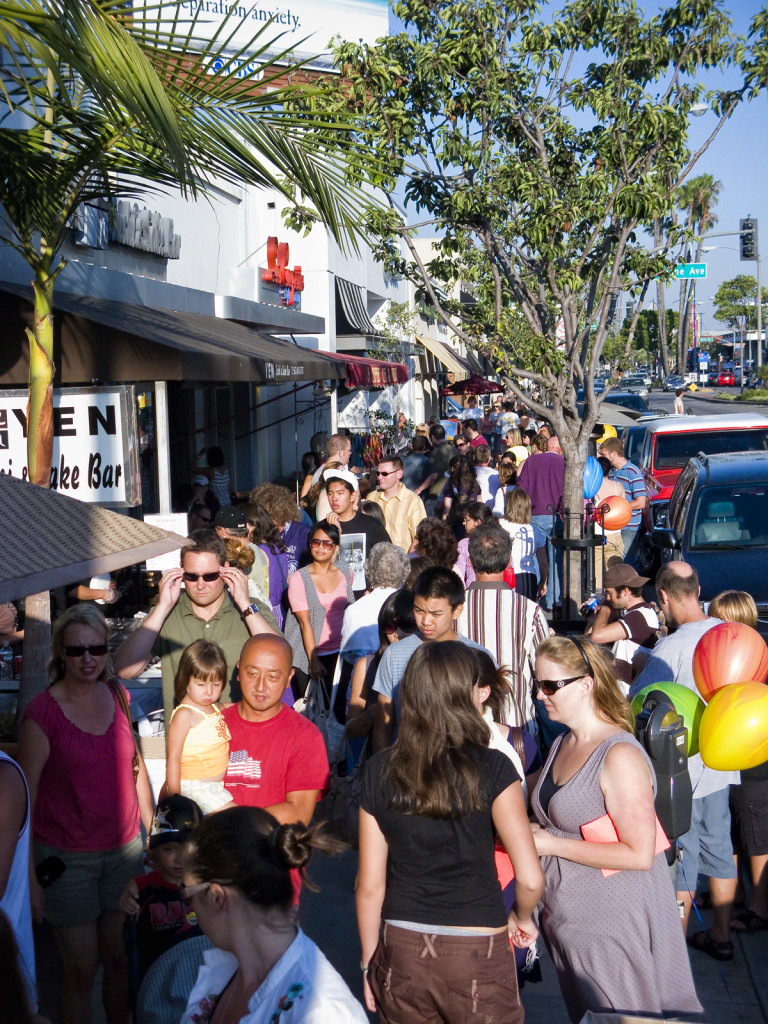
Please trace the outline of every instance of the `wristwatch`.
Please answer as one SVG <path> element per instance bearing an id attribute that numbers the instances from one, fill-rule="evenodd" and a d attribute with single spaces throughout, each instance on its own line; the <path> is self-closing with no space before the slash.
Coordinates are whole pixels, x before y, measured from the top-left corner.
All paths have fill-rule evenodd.
<path id="1" fill-rule="evenodd" d="M 245 619 L 251 615 L 259 614 L 260 612 L 259 606 L 255 602 L 248 605 L 246 609 L 241 612 L 242 619 Z"/>

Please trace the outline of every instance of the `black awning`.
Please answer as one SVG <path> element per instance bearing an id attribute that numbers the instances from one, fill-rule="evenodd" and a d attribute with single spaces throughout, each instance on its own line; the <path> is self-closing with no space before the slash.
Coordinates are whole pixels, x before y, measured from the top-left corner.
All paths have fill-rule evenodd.
<path id="1" fill-rule="evenodd" d="M 336 276 L 336 301 L 337 335 L 352 334 L 371 336 L 380 336 L 381 332 L 375 327 L 368 315 L 362 288 Z"/>
<path id="2" fill-rule="evenodd" d="M 196 382 L 246 381 L 264 385 L 320 380 L 345 381 L 344 365 L 290 342 L 271 338 L 241 324 L 220 318 L 63 293 L 54 294 L 54 338 L 57 385 L 98 381 L 129 382 L 149 380 L 182 380 Z M 0 384 L 25 386 L 28 382 L 29 348 L 24 328 L 32 325 L 32 290 L 23 286 L 0 283 L 0 314 L 2 325 L 2 344 L 0 348 Z"/>

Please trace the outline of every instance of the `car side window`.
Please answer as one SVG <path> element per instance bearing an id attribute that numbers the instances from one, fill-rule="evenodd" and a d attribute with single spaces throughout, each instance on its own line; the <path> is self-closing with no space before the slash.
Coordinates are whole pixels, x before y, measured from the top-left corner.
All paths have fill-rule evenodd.
<path id="1" fill-rule="evenodd" d="M 672 514 L 673 517 L 670 523 L 671 527 L 680 535 L 683 528 L 687 517 L 687 513 L 691 500 L 694 491 L 695 479 L 691 479 L 684 487 L 683 493 Z"/>

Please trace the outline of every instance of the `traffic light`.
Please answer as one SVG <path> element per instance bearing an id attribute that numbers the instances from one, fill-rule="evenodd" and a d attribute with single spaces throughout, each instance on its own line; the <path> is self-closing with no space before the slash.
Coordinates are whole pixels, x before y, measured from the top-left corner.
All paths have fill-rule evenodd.
<path id="1" fill-rule="evenodd" d="M 758 247 L 758 225 L 757 220 L 749 217 L 740 221 L 740 261 L 753 261 L 757 259 Z"/>

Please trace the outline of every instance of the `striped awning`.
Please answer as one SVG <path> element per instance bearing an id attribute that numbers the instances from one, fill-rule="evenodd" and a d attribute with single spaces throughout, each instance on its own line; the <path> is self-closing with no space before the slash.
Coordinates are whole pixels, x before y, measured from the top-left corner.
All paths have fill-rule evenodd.
<path id="1" fill-rule="evenodd" d="M 463 365 L 457 354 L 455 354 L 449 346 L 437 340 L 426 337 L 418 337 L 419 343 L 443 365 L 449 372 L 454 374 L 457 381 L 468 379 L 469 374 L 469 370 Z"/>
<path id="2" fill-rule="evenodd" d="M 362 287 L 336 276 L 337 334 L 357 334 L 367 336 L 379 336 L 381 332 L 376 328 L 370 319 L 367 310 Z"/>

